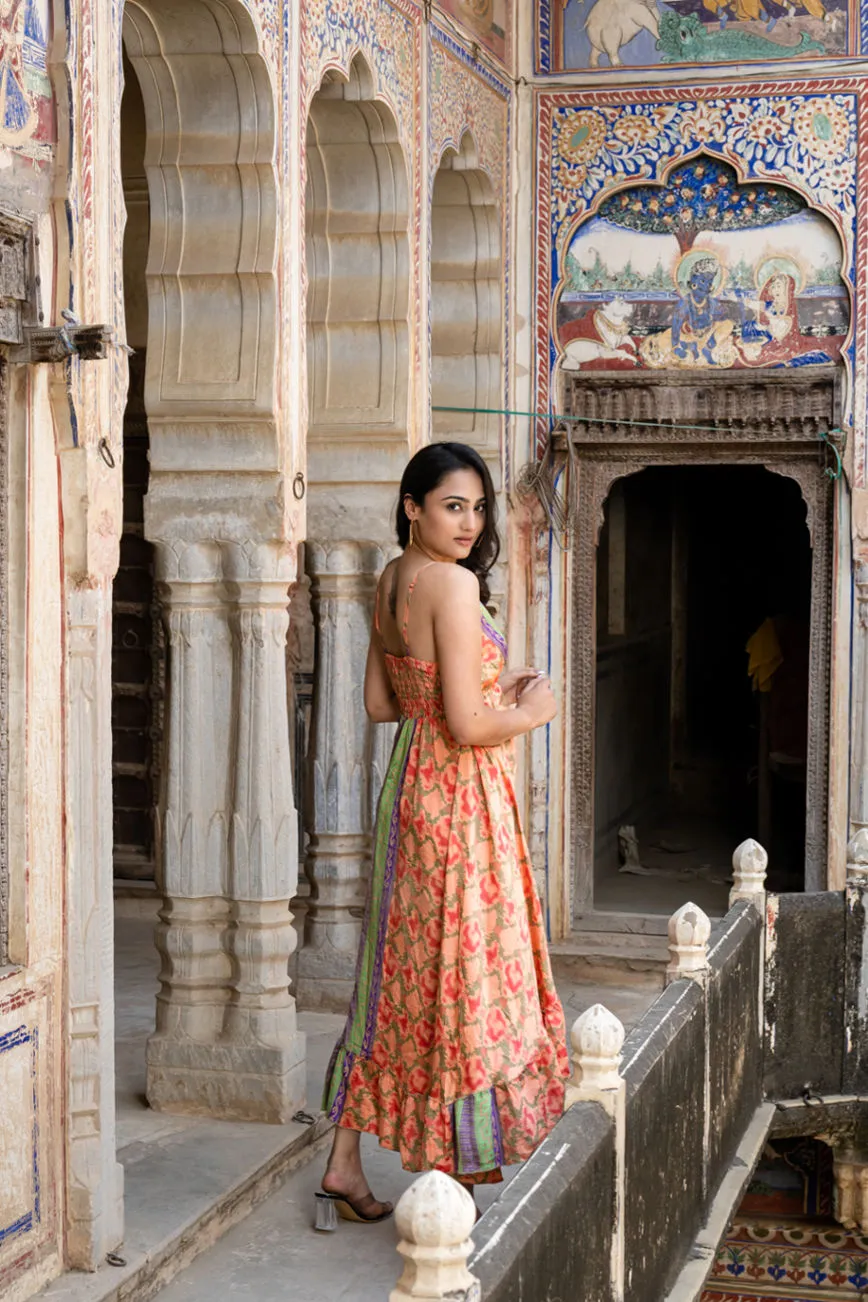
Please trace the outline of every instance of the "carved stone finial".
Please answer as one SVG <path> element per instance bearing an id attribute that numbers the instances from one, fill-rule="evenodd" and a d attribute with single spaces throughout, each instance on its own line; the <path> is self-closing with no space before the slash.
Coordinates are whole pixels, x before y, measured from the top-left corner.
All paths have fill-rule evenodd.
<path id="1" fill-rule="evenodd" d="M 395 1217 L 400 1239 L 397 1250 L 404 1260 L 404 1269 L 396 1287 L 391 1291 L 389 1302 L 407 1302 L 411 1299 L 425 1299 L 432 1302 L 447 1298 L 452 1302 L 479 1302 L 481 1295 L 479 1281 L 467 1270 L 467 1261 L 473 1248 L 470 1233 L 475 1223 L 476 1211 L 473 1199 L 457 1181 L 440 1171 L 430 1171 L 420 1176 L 398 1201 Z"/>
<path id="2" fill-rule="evenodd" d="M 847 880 L 856 883 L 868 883 L 868 828 L 863 827 L 859 829 L 851 839 L 847 847 Z"/>
<path id="3" fill-rule="evenodd" d="M 748 838 L 736 848 L 732 860 L 734 880 L 729 899 L 730 908 L 741 898 L 756 904 L 762 913 L 764 908 L 765 882 L 768 864 L 768 855 L 764 848 L 752 838 Z"/>
<path id="4" fill-rule="evenodd" d="M 666 970 L 667 982 L 683 978 L 696 979 L 708 969 L 707 950 L 711 927 L 710 920 L 701 908 L 692 903 L 686 903 L 672 915 L 668 927 L 670 962 Z"/>
<path id="5" fill-rule="evenodd" d="M 599 1090 L 618 1089 L 621 1084 L 620 1068 L 621 1054 L 626 1032 L 620 1020 L 603 1005 L 599 1003 L 586 1010 L 574 1023 L 571 1030 L 571 1042 L 573 1050 L 573 1074 L 568 1088 L 583 1092 L 589 1087 Z M 567 1102 L 577 1101 L 574 1094 Z"/>

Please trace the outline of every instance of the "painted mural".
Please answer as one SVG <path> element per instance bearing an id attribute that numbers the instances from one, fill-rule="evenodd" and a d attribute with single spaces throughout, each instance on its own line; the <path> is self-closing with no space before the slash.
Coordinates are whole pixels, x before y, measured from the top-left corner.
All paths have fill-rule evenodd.
<path id="1" fill-rule="evenodd" d="M 849 297 L 840 275 L 842 250 L 833 227 L 792 190 L 763 183 L 741 185 L 733 168 L 710 155 L 702 155 L 671 171 L 666 186 L 631 187 L 606 198 L 594 216 L 580 226 L 566 248 L 562 279 L 556 297 L 555 338 L 561 370 L 712 369 L 794 366 L 837 361 L 849 329 Z"/>
<path id="2" fill-rule="evenodd" d="M 437 0 L 439 8 L 457 22 L 477 41 L 502 62 L 508 62 L 511 15 L 511 0 Z"/>
<path id="3" fill-rule="evenodd" d="M 606 315 L 633 344 L 640 367 L 649 363 L 638 351 L 644 334 L 672 330 L 672 317 L 652 323 L 628 296 L 635 289 L 597 288 L 574 280 L 575 264 L 589 271 L 597 249 L 612 275 L 625 271 L 627 259 L 588 237 L 605 204 L 628 188 L 648 190 L 648 199 L 672 189 L 673 173 L 702 158 L 735 171 L 747 191 L 736 204 L 767 202 L 765 187 L 804 199 L 806 205 L 786 214 L 777 195 L 777 222 L 748 229 L 704 230 L 695 203 L 713 204 L 710 193 L 690 198 L 691 218 L 679 216 L 676 198 L 671 235 L 621 228 L 610 222 L 612 237 L 651 249 L 650 240 L 659 241 L 661 270 L 670 279 L 660 293 L 670 314 L 681 299 L 691 261 L 682 268 L 676 221 L 683 222 L 682 244 L 693 238 L 689 254 L 703 250 L 723 263 L 721 276 L 710 263 L 698 269 L 700 277 L 712 273 L 708 293 L 734 322 L 728 342 L 721 329 L 699 344 L 724 362 L 730 345 L 738 348 L 733 366 L 763 365 L 749 354 L 770 347 L 776 331 L 789 335 L 785 357 L 766 352 L 767 363 L 779 365 L 818 346 L 830 359 L 839 351 L 845 374 L 843 423 L 855 422 L 857 477 L 862 475 L 861 433 L 867 404 L 868 335 L 849 326 L 843 346 L 837 341 L 847 319 L 856 277 L 857 118 L 861 81 L 853 78 L 824 89 L 802 82 L 757 83 L 738 94 L 723 86 L 619 89 L 595 92 L 568 90 L 536 91 L 538 176 L 535 209 L 537 351 L 535 360 L 534 411 L 555 410 L 561 392 L 560 363 L 567 341 L 562 339 L 560 326 L 619 298 L 625 300 Z M 748 308 L 743 262 L 754 270 L 750 297 L 758 302 L 770 274 L 756 284 L 765 257 L 789 258 L 797 266 L 778 268 L 786 278 L 765 290 L 777 296 L 767 309 Z M 830 289 L 836 304 L 825 320 L 812 321 L 813 304 Z M 644 280 L 659 278 L 656 255 L 638 269 Z M 802 231 L 817 237 L 806 259 Z M 658 342 L 672 351 L 682 343 L 680 328 L 676 344 L 670 336 Z M 840 287 L 823 283 L 833 278 L 831 268 L 839 268 Z M 541 447 L 545 436 L 542 424 L 536 432 Z M 789 321 L 763 321 L 777 314 Z M 618 314 L 631 317 L 626 329 Z"/>
<path id="4" fill-rule="evenodd" d="M 542 72 L 576 71 L 620 66 L 646 69 L 660 65 L 719 64 L 817 58 L 854 54 L 848 0 L 539 0 L 538 68 Z"/>
<path id="5" fill-rule="evenodd" d="M 46 66 L 47 36 L 49 17 L 47 0 L 0 0 L 0 145 L 25 155 L 35 162 L 47 162 L 51 155 L 51 144 L 55 138 L 52 94 Z"/>

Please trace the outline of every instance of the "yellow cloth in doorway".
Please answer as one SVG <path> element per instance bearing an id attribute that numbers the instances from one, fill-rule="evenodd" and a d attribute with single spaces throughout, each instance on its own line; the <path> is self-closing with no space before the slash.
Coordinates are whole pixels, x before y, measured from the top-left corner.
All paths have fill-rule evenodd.
<path id="1" fill-rule="evenodd" d="M 749 658 L 748 672 L 754 689 L 763 692 L 770 692 L 775 671 L 784 663 L 773 619 L 768 617 L 748 641 L 745 648 Z"/>

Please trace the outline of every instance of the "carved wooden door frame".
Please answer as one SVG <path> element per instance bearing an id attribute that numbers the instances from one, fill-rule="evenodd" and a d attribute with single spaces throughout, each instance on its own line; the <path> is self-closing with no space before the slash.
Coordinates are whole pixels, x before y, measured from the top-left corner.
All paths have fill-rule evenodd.
<path id="1" fill-rule="evenodd" d="M 832 576 L 832 487 L 820 455 L 819 430 L 832 428 L 838 405 L 838 382 L 830 385 L 826 371 L 826 395 L 800 381 L 791 387 L 801 392 L 802 418 L 798 416 L 799 394 L 784 394 L 779 373 L 765 384 L 784 400 L 778 411 L 790 410 L 783 420 L 757 427 L 731 421 L 731 407 L 720 429 L 674 426 L 669 421 L 637 430 L 618 423 L 620 419 L 653 413 L 635 408 L 650 396 L 654 410 L 660 411 L 668 394 L 662 374 L 640 386 L 639 376 L 608 377 L 593 396 L 588 376 L 575 384 L 564 405 L 569 413 L 593 409 L 594 424 L 573 425 L 576 519 L 571 557 L 569 637 L 570 781 L 571 914 L 575 925 L 596 927 L 623 924 L 623 914 L 594 914 L 594 788 L 597 642 L 596 629 L 597 552 L 606 501 L 615 482 L 653 466 L 758 466 L 796 481 L 805 504 L 812 556 L 805 888 L 813 891 L 826 889 L 830 714 Z M 755 402 L 758 375 L 750 374 L 750 389 L 740 377 L 729 377 L 724 402 L 739 388 Z M 618 419 L 601 409 L 609 393 L 619 405 Z M 817 411 L 829 402 L 828 421 L 817 421 Z M 674 387 L 683 405 L 685 394 L 684 378 Z M 715 376 L 710 387 L 723 389 L 726 376 Z M 678 412 L 688 422 L 693 413 Z M 630 388 L 638 401 L 630 404 Z"/>

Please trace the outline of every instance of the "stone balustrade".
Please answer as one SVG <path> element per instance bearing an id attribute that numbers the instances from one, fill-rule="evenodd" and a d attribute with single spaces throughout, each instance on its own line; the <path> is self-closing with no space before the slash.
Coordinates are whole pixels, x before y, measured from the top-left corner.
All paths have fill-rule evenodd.
<path id="1" fill-rule="evenodd" d="M 755 840 L 749 838 L 738 846 L 733 855 L 733 884 L 729 898 L 729 905 L 731 909 L 738 900 L 744 899 L 756 905 L 762 915 L 764 908 L 766 888 L 765 884 L 768 865 L 768 855 L 764 848 Z"/>
<path id="2" fill-rule="evenodd" d="M 481 1302 L 480 1282 L 470 1273 L 466 1263 L 474 1247 L 470 1235 L 477 1217 L 474 1199 L 457 1181 L 439 1171 L 431 1171 L 420 1176 L 398 1201 L 395 1217 L 400 1238 L 397 1249 L 404 1261 L 403 1271 L 395 1289 L 391 1290 L 389 1302 L 448 1302 Z"/>
<path id="3" fill-rule="evenodd" d="M 702 982 L 708 970 L 708 943 L 711 931 L 711 923 L 704 911 L 695 904 L 688 902 L 673 914 L 668 925 L 670 961 L 666 970 L 666 984 L 684 978 Z"/>

